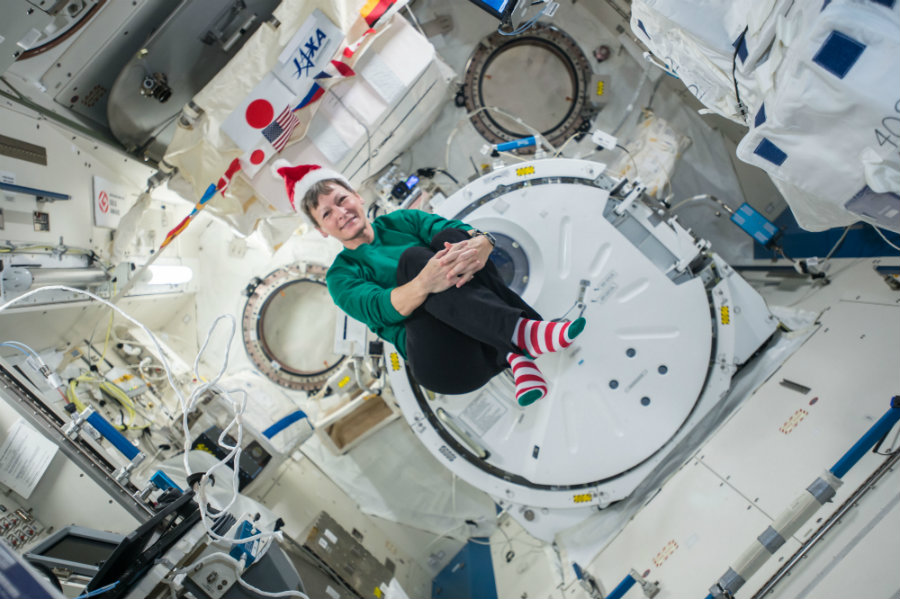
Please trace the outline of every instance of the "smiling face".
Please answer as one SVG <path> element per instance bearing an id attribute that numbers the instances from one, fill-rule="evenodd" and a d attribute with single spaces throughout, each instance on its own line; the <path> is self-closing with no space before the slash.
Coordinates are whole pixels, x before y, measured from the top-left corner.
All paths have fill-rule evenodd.
<path id="1" fill-rule="evenodd" d="M 357 193 L 350 191 L 339 185 L 332 184 L 327 192 L 318 196 L 318 204 L 311 211 L 319 231 L 325 236 L 332 236 L 349 249 L 354 249 L 360 245 L 371 242 L 375 237 L 370 223 L 366 217 L 362 199 Z"/>

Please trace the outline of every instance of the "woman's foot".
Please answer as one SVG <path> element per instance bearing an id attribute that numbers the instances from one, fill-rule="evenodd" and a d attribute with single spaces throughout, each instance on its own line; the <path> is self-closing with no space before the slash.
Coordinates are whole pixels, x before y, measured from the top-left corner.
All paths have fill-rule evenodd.
<path id="1" fill-rule="evenodd" d="M 567 348 L 584 329 L 586 321 L 582 316 L 573 321 L 560 322 L 532 320 L 524 318 L 520 318 L 515 327 L 512 339 L 514 344 L 530 357 L 535 358 L 545 353 L 554 352 Z"/>
<path id="2" fill-rule="evenodd" d="M 516 399 L 520 406 L 527 406 L 541 399 L 547 394 L 548 388 L 547 383 L 542 374 L 533 360 L 521 354 L 508 353 L 507 360 L 511 367 L 516 387 Z"/>

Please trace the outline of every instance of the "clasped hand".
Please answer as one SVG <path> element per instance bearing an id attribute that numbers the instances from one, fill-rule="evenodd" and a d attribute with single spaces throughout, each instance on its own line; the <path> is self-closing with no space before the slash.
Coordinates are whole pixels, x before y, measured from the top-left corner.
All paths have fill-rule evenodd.
<path id="1" fill-rule="evenodd" d="M 452 287 L 461 287 L 472 279 L 474 275 L 484 267 L 490 255 L 492 247 L 489 241 L 483 237 L 476 237 L 453 244 L 445 243 L 445 247 L 433 256 L 421 273 L 429 293 L 437 293 Z"/>

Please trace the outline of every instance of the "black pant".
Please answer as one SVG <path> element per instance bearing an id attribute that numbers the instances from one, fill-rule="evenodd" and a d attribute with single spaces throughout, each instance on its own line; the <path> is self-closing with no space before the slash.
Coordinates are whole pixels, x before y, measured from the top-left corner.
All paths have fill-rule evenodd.
<path id="1" fill-rule="evenodd" d="M 406 350 L 409 365 L 416 380 L 429 390 L 444 394 L 458 394 L 470 392 L 484 385 L 487 381 L 507 367 L 506 353 L 520 350 L 510 341 L 519 317 L 541 320 L 541 316 L 504 283 L 493 263 L 489 260 L 485 267 L 461 288 L 452 287 L 442 292 L 429 295 L 425 302 L 405 321 L 407 339 Z M 443 248 L 444 242 L 455 243 L 469 238 L 468 232 L 457 229 L 448 229 L 437 234 L 429 247 L 415 246 L 406 250 L 400 258 L 397 273 L 398 286 L 409 282 L 423 269 L 430 258 Z"/>

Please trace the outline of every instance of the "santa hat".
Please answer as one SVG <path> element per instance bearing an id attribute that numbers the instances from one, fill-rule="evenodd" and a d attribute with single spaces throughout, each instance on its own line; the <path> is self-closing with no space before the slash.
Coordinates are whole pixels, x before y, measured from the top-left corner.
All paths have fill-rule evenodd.
<path id="1" fill-rule="evenodd" d="M 274 162 L 272 166 L 273 173 L 284 178 L 288 198 L 294 211 L 298 211 L 298 204 L 312 186 L 323 180 L 334 179 L 341 181 L 349 190 L 353 188 L 343 175 L 333 170 L 312 164 L 292 166 L 288 161 L 281 159 Z"/>

